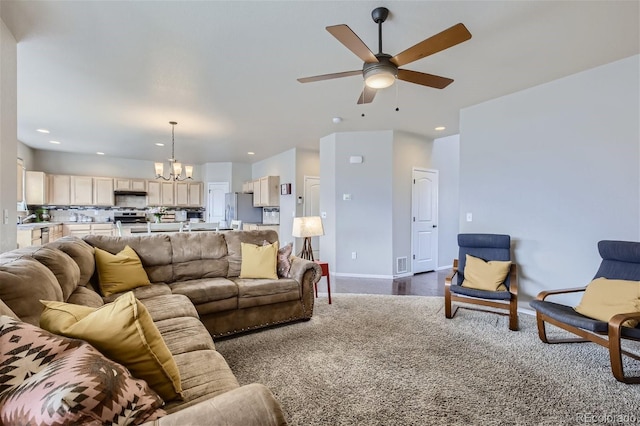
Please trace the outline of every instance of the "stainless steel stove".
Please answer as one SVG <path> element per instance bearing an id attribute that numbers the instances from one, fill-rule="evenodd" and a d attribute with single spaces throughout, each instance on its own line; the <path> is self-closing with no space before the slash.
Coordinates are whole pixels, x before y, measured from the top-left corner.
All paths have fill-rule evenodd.
<path id="1" fill-rule="evenodd" d="M 139 210 L 114 210 L 114 222 L 120 221 L 122 224 L 129 223 L 146 223 L 146 212 Z"/>

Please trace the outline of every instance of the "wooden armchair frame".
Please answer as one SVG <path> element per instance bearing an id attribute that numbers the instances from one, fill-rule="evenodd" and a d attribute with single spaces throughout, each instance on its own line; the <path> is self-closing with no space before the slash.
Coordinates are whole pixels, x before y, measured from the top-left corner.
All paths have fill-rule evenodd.
<path id="1" fill-rule="evenodd" d="M 610 357 L 610 362 L 613 375 L 618 381 L 629 384 L 640 383 L 640 376 L 633 376 L 629 377 L 625 376 L 622 360 L 623 354 L 636 360 L 640 361 L 640 354 L 636 354 L 622 349 L 621 343 L 623 339 L 639 341 L 638 339 L 622 335 L 622 324 L 629 319 L 635 319 L 640 321 L 640 313 L 617 314 L 609 320 L 607 333 L 598 333 L 576 327 L 562 322 L 548 316 L 536 310 L 538 334 L 541 341 L 548 344 L 592 342 L 600 345 L 608 349 Z M 549 323 L 576 335 L 581 338 L 559 339 L 549 339 L 546 334 L 545 322 Z M 543 301 L 548 297 L 554 295 L 575 293 L 585 291 L 587 287 L 580 287 L 578 288 L 572 288 L 544 291 L 538 294 L 537 300 Z"/>
<path id="2" fill-rule="evenodd" d="M 445 317 L 451 319 L 456 313 L 460 306 L 453 306 L 451 302 L 455 301 L 463 303 L 480 305 L 508 311 L 507 313 L 492 311 L 494 310 L 476 309 L 485 312 L 489 312 L 509 317 L 509 329 L 513 331 L 518 331 L 517 303 L 518 285 L 517 265 L 513 262 L 509 271 L 510 281 L 509 292 L 511 293 L 511 297 L 509 301 L 505 301 L 479 298 L 456 294 L 452 294 L 450 288 L 454 279 L 458 273 L 458 259 L 454 259 L 453 264 L 453 273 L 445 278 L 444 294 L 445 302 Z M 463 307 L 467 309 L 474 309 L 467 307 Z"/>

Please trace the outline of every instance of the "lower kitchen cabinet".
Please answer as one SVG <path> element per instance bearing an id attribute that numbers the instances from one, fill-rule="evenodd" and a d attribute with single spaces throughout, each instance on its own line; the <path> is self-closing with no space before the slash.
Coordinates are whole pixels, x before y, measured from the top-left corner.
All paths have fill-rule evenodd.
<path id="1" fill-rule="evenodd" d="M 98 224 L 93 224 L 85 223 L 81 224 L 63 224 L 63 236 L 75 236 L 81 238 L 86 235 L 103 235 L 112 236 L 113 234 L 114 228 L 113 224 L 108 223 Z"/>

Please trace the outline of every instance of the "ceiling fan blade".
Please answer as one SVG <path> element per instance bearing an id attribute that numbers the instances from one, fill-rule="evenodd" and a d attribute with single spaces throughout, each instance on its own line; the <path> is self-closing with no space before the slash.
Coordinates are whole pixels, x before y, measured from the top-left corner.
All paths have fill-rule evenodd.
<path id="1" fill-rule="evenodd" d="M 454 81 L 453 79 L 425 73 L 414 71 L 402 69 L 398 69 L 397 76 L 398 79 L 409 82 L 421 85 L 439 89 L 443 89 Z"/>
<path id="2" fill-rule="evenodd" d="M 358 75 L 362 75 L 362 70 L 357 70 L 355 71 L 349 71 L 337 73 L 327 74 L 309 77 L 301 78 L 296 79 L 301 83 L 313 82 L 332 79 L 345 77 Z"/>
<path id="3" fill-rule="evenodd" d="M 358 100 L 357 104 L 362 104 L 371 103 L 373 100 L 377 92 L 377 89 L 371 88 L 367 86 L 365 86 Z"/>
<path id="4" fill-rule="evenodd" d="M 436 53 L 461 43 L 471 38 L 471 34 L 468 30 L 462 23 L 459 23 L 409 48 L 393 57 L 390 61 L 398 66 L 402 66 L 417 60 Z"/>
<path id="5" fill-rule="evenodd" d="M 345 24 L 329 26 L 325 29 L 331 33 L 334 37 L 366 63 L 373 63 L 378 62 L 377 58 L 360 38 Z"/>

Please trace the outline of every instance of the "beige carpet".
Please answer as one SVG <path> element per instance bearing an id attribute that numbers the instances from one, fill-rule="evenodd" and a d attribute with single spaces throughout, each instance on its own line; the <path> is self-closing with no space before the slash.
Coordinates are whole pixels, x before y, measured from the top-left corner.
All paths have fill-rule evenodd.
<path id="1" fill-rule="evenodd" d="M 358 295 L 340 294 L 334 296 L 332 305 L 328 305 L 326 298 L 317 299 L 313 318 L 307 322 L 301 322 L 218 341 L 216 347 L 225 357 L 241 384 L 259 382 L 268 386 L 280 400 L 290 425 L 551 425 L 597 423 L 628 424 L 619 420 L 640 420 L 640 385 L 625 385 L 616 381 L 610 373 L 608 352 L 592 343 L 549 345 L 539 342 L 533 317 L 520 314 L 520 332 L 509 332 L 506 317 L 461 309 L 453 320 L 446 320 L 442 311 L 443 299 L 435 297 Z"/>

